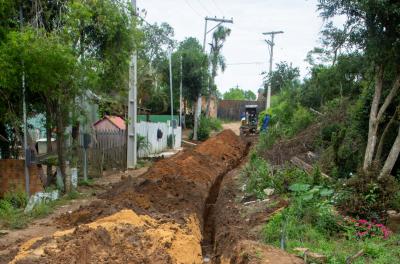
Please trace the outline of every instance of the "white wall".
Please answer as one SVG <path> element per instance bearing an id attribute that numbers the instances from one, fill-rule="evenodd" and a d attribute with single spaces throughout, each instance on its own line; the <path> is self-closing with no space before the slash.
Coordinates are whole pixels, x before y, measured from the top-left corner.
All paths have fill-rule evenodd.
<path id="1" fill-rule="evenodd" d="M 145 157 L 149 154 L 154 154 L 159 153 L 164 151 L 168 148 L 167 143 L 167 138 L 172 132 L 172 127 L 167 123 L 157 123 L 143 122 L 139 122 L 137 128 L 137 133 L 142 136 L 146 137 L 149 143 L 149 150 L 140 150 L 138 154 L 139 157 Z M 182 132 L 181 127 L 177 127 L 174 131 L 175 139 L 175 148 L 181 148 L 181 140 Z M 157 130 L 161 130 L 162 134 L 163 134 L 161 139 L 157 139 Z"/>

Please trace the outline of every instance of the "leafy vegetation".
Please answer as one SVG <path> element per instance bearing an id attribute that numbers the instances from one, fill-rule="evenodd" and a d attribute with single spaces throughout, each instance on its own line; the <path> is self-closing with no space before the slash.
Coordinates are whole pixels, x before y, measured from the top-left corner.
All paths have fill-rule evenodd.
<path id="1" fill-rule="evenodd" d="M 25 214 L 24 210 L 28 202 L 28 199 L 24 191 L 20 190 L 12 193 L 6 193 L 2 199 L 0 199 L 0 227 L 14 229 L 21 229 L 26 227 L 32 220 L 45 217 L 53 212 L 55 208 L 66 203 L 71 200 L 81 197 L 81 194 L 75 191 L 70 192 L 58 200 L 47 202 L 43 202 L 38 204 L 33 208 L 31 212 Z"/>
<path id="2" fill-rule="evenodd" d="M 229 91 L 225 92 L 223 95 L 223 99 L 228 100 L 256 100 L 256 95 L 250 90 L 242 90 L 241 88 L 237 87 L 233 88 L 230 88 Z"/>

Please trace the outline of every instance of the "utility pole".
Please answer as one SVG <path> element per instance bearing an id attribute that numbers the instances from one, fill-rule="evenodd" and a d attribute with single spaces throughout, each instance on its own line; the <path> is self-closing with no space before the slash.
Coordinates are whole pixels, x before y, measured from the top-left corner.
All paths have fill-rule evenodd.
<path id="1" fill-rule="evenodd" d="M 285 33 L 282 31 L 274 31 L 270 32 L 266 32 L 262 34 L 265 35 L 271 35 L 271 40 L 265 40 L 268 45 L 269 45 L 270 51 L 269 70 L 269 76 L 271 76 L 273 63 L 273 51 L 275 43 L 274 41 L 275 35 Z M 270 108 L 271 96 L 271 82 L 269 82 L 268 86 L 266 102 L 266 109 L 268 109 Z"/>
<path id="2" fill-rule="evenodd" d="M 131 56 L 129 71 L 129 91 L 128 114 L 128 121 L 127 125 L 128 127 L 127 150 L 127 169 L 135 169 L 137 162 L 137 136 L 136 132 L 137 118 L 137 51 L 135 50 Z M 136 17 L 136 0 L 131 0 L 131 2 L 134 14 Z"/>
<path id="3" fill-rule="evenodd" d="M 29 198 L 30 194 L 30 179 L 29 168 L 30 158 L 31 154 L 29 148 L 28 150 L 27 137 L 27 119 L 26 98 L 26 94 L 25 75 L 24 62 L 22 59 L 22 76 L 21 78 L 22 84 L 23 116 L 24 129 L 23 130 L 23 138 L 24 156 L 25 160 L 24 163 L 25 185 L 25 191 Z M 23 16 L 22 3 L 21 3 L 19 8 L 20 22 L 20 29 L 22 32 L 23 28 Z"/>
<path id="4" fill-rule="evenodd" d="M 180 112 L 180 119 L 179 117 L 180 122 L 179 123 L 182 130 L 182 116 L 183 118 L 182 110 L 183 106 L 182 108 L 182 98 L 183 100 L 182 96 L 183 82 L 183 68 L 182 63 L 183 65 L 182 58 L 182 54 L 180 57 L 180 105 L 180 109 L 179 114 Z"/>
<path id="5" fill-rule="evenodd" d="M 172 142 L 172 148 L 173 150 L 175 146 L 174 131 L 174 127 L 173 110 L 173 89 L 172 72 L 172 51 L 171 49 L 169 56 L 169 61 L 170 85 L 170 100 L 171 114 L 171 118 Z"/>
<path id="6" fill-rule="evenodd" d="M 203 52 L 205 52 L 207 34 L 211 32 L 216 28 L 222 24 L 225 23 L 229 23 L 233 24 L 233 18 L 229 19 L 222 18 L 213 17 L 215 18 L 209 17 L 205 17 L 205 25 L 203 41 Z M 196 140 L 198 139 L 197 133 L 200 122 L 201 114 L 201 104 L 202 106 L 201 89 L 198 95 L 197 105 L 197 108 L 195 112 L 195 119 L 194 128 L 193 139 Z M 207 31 L 208 23 L 208 21 L 218 22 L 218 24 L 211 29 Z"/>

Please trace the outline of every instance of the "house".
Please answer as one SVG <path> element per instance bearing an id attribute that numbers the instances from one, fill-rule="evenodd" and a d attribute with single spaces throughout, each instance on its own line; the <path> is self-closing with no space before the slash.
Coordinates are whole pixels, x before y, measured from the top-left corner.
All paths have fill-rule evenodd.
<path id="1" fill-rule="evenodd" d="M 118 116 L 114 116 L 106 115 L 101 119 L 94 123 L 93 126 L 96 131 L 103 130 L 114 131 L 118 131 L 125 130 L 126 128 L 126 124 L 124 119 Z"/>

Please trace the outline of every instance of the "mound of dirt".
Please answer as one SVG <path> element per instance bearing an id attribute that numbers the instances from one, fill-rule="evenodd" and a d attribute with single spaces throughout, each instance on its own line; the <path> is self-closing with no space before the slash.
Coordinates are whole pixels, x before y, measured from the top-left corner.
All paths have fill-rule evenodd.
<path id="1" fill-rule="evenodd" d="M 123 210 L 115 214 L 98 220 L 89 224 L 82 225 L 76 228 L 57 233 L 51 237 L 34 239 L 27 242 L 22 246 L 19 253 L 12 263 L 138 263 L 201 263 L 201 250 L 200 245 L 201 235 L 198 224 L 194 217 L 188 218 L 188 222 L 184 227 L 180 225 L 162 221 L 158 221 L 148 216 L 139 216 L 131 210 Z"/>
<path id="2" fill-rule="evenodd" d="M 266 150 L 262 153 L 263 157 L 273 165 L 281 165 L 289 161 L 293 156 L 301 157 L 305 161 L 309 161 L 307 154 L 308 152 L 313 150 L 313 144 L 321 129 L 321 124 L 316 124 L 310 126 L 303 131 L 298 134 L 294 137 L 290 139 L 283 139 L 275 143 L 271 149 Z"/>
<path id="3" fill-rule="evenodd" d="M 247 147 L 245 143 L 230 130 L 226 130 L 193 149 L 185 151 L 168 159 L 162 160 L 154 164 L 145 174 L 138 178 L 128 178 L 115 185 L 112 189 L 100 196 L 100 200 L 69 214 L 65 214 L 56 220 L 60 226 L 65 228 L 74 227 L 63 232 L 55 234 L 51 237 L 36 239 L 23 244 L 13 263 L 191 263 L 203 263 L 200 244 L 202 239 L 203 225 L 203 219 L 210 192 L 216 184 L 220 183 L 223 175 L 237 165 L 245 154 Z"/>

